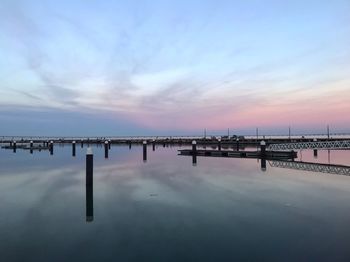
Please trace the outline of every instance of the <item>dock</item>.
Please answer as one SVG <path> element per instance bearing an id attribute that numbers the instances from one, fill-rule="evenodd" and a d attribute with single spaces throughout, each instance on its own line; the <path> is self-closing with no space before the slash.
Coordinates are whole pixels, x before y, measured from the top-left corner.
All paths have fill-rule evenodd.
<path id="1" fill-rule="evenodd" d="M 297 158 L 297 152 L 293 151 L 266 151 L 263 156 L 262 151 L 244 151 L 214 150 L 199 150 L 185 149 L 183 150 L 177 150 L 179 151 L 179 155 L 185 155 L 209 157 L 215 157 L 238 158 L 262 158 L 271 160 L 276 159 L 293 159 Z"/>

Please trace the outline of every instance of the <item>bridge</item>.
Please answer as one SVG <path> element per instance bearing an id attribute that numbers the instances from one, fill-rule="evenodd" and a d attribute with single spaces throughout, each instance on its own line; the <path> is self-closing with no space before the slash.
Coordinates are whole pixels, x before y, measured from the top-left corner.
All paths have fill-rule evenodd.
<path id="1" fill-rule="evenodd" d="M 290 150 L 311 149 L 350 149 L 350 140 L 338 140 L 332 141 L 320 141 L 304 142 L 292 143 L 288 143 L 270 144 L 267 149 L 270 150 Z"/>
<path id="2" fill-rule="evenodd" d="M 350 166 L 337 165 L 327 164 L 312 163 L 308 162 L 292 161 L 288 161 L 272 160 L 274 161 L 269 161 L 270 167 L 274 167 L 299 170 L 315 172 L 324 173 L 334 174 L 341 175 L 350 176 Z"/>

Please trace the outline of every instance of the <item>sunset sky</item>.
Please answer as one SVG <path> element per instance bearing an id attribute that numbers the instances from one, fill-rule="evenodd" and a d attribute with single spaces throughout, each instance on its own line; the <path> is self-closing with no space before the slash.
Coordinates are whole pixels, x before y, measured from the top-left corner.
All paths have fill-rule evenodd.
<path id="1" fill-rule="evenodd" d="M 350 1 L 346 0 L 234 1 L 155 0 L 151 1 L 63 0 L 58 1 L 32 0 L 0 0 L 0 135 L 96 135 L 201 134 L 205 128 L 214 132 L 230 128 L 233 133 L 254 133 L 256 127 L 267 133 L 287 133 L 289 124 L 298 133 L 323 131 L 328 123 L 334 131 L 350 132 Z"/>

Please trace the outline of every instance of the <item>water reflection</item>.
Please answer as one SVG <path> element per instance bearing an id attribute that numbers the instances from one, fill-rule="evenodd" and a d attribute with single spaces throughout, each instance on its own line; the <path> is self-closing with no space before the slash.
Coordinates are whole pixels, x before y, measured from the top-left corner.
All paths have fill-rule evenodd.
<path id="1" fill-rule="evenodd" d="M 92 222 L 94 218 L 93 207 L 93 185 L 86 185 L 86 221 L 88 222 Z"/>
<path id="2" fill-rule="evenodd" d="M 15 155 L 11 150 L 0 150 L 0 205 L 2 212 L 0 227 L 1 256 L 4 261 L 113 261 L 117 258 L 122 261 L 285 261 L 285 254 L 289 254 L 289 261 L 319 261 L 336 256 L 339 261 L 347 261 L 350 236 L 348 225 L 350 193 L 350 178 L 343 176 L 306 176 L 304 170 L 269 167 L 262 173 L 266 162 L 257 163 L 256 159 L 210 158 L 201 158 L 196 168 L 192 168 L 191 158 L 177 156 L 177 148 L 158 147 L 156 151 L 149 150 L 146 165 L 141 158 L 142 145 L 135 145 L 131 150 L 126 146 L 112 145 L 108 160 L 104 160 L 104 147 L 94 147 L 94 175 L 90 183 L 85 171 L 86 152 L 78 147 L 76 157 L 71 157 L 71 146 L 58 147 L 52 157 L 46 152 L 31 155 L 19 149 Z M 350 160 L 348 152 L 332 152 L 332 161 L 341 158 L 346 162 Z M 304 160 L 313 159 L 313 152 L 304 152 Z M 319 161 L 327 157 L 327 152 L 319 152 Z M 319 241 L 320 237 L 328 241 Z"/>

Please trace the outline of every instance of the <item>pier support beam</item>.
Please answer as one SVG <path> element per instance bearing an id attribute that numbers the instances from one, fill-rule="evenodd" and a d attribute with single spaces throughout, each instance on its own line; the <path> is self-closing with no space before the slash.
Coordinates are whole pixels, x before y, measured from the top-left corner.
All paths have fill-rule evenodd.
<path id="1" fill-rule="evenodd" d="M 236 141 L 236 151 L 239 151 L 239 138 L 237 138 Z"/>
<path id="2" fill-rule="evenodd" d="M 218 150 L 221 151 L 221 137 L 218 137 Z"/>
<path id="3" fill-rule="evenodd" d="M 13 152 L 16 153 L 16 147 L 17 149 L 16 141 L 13 141 Z"/>

